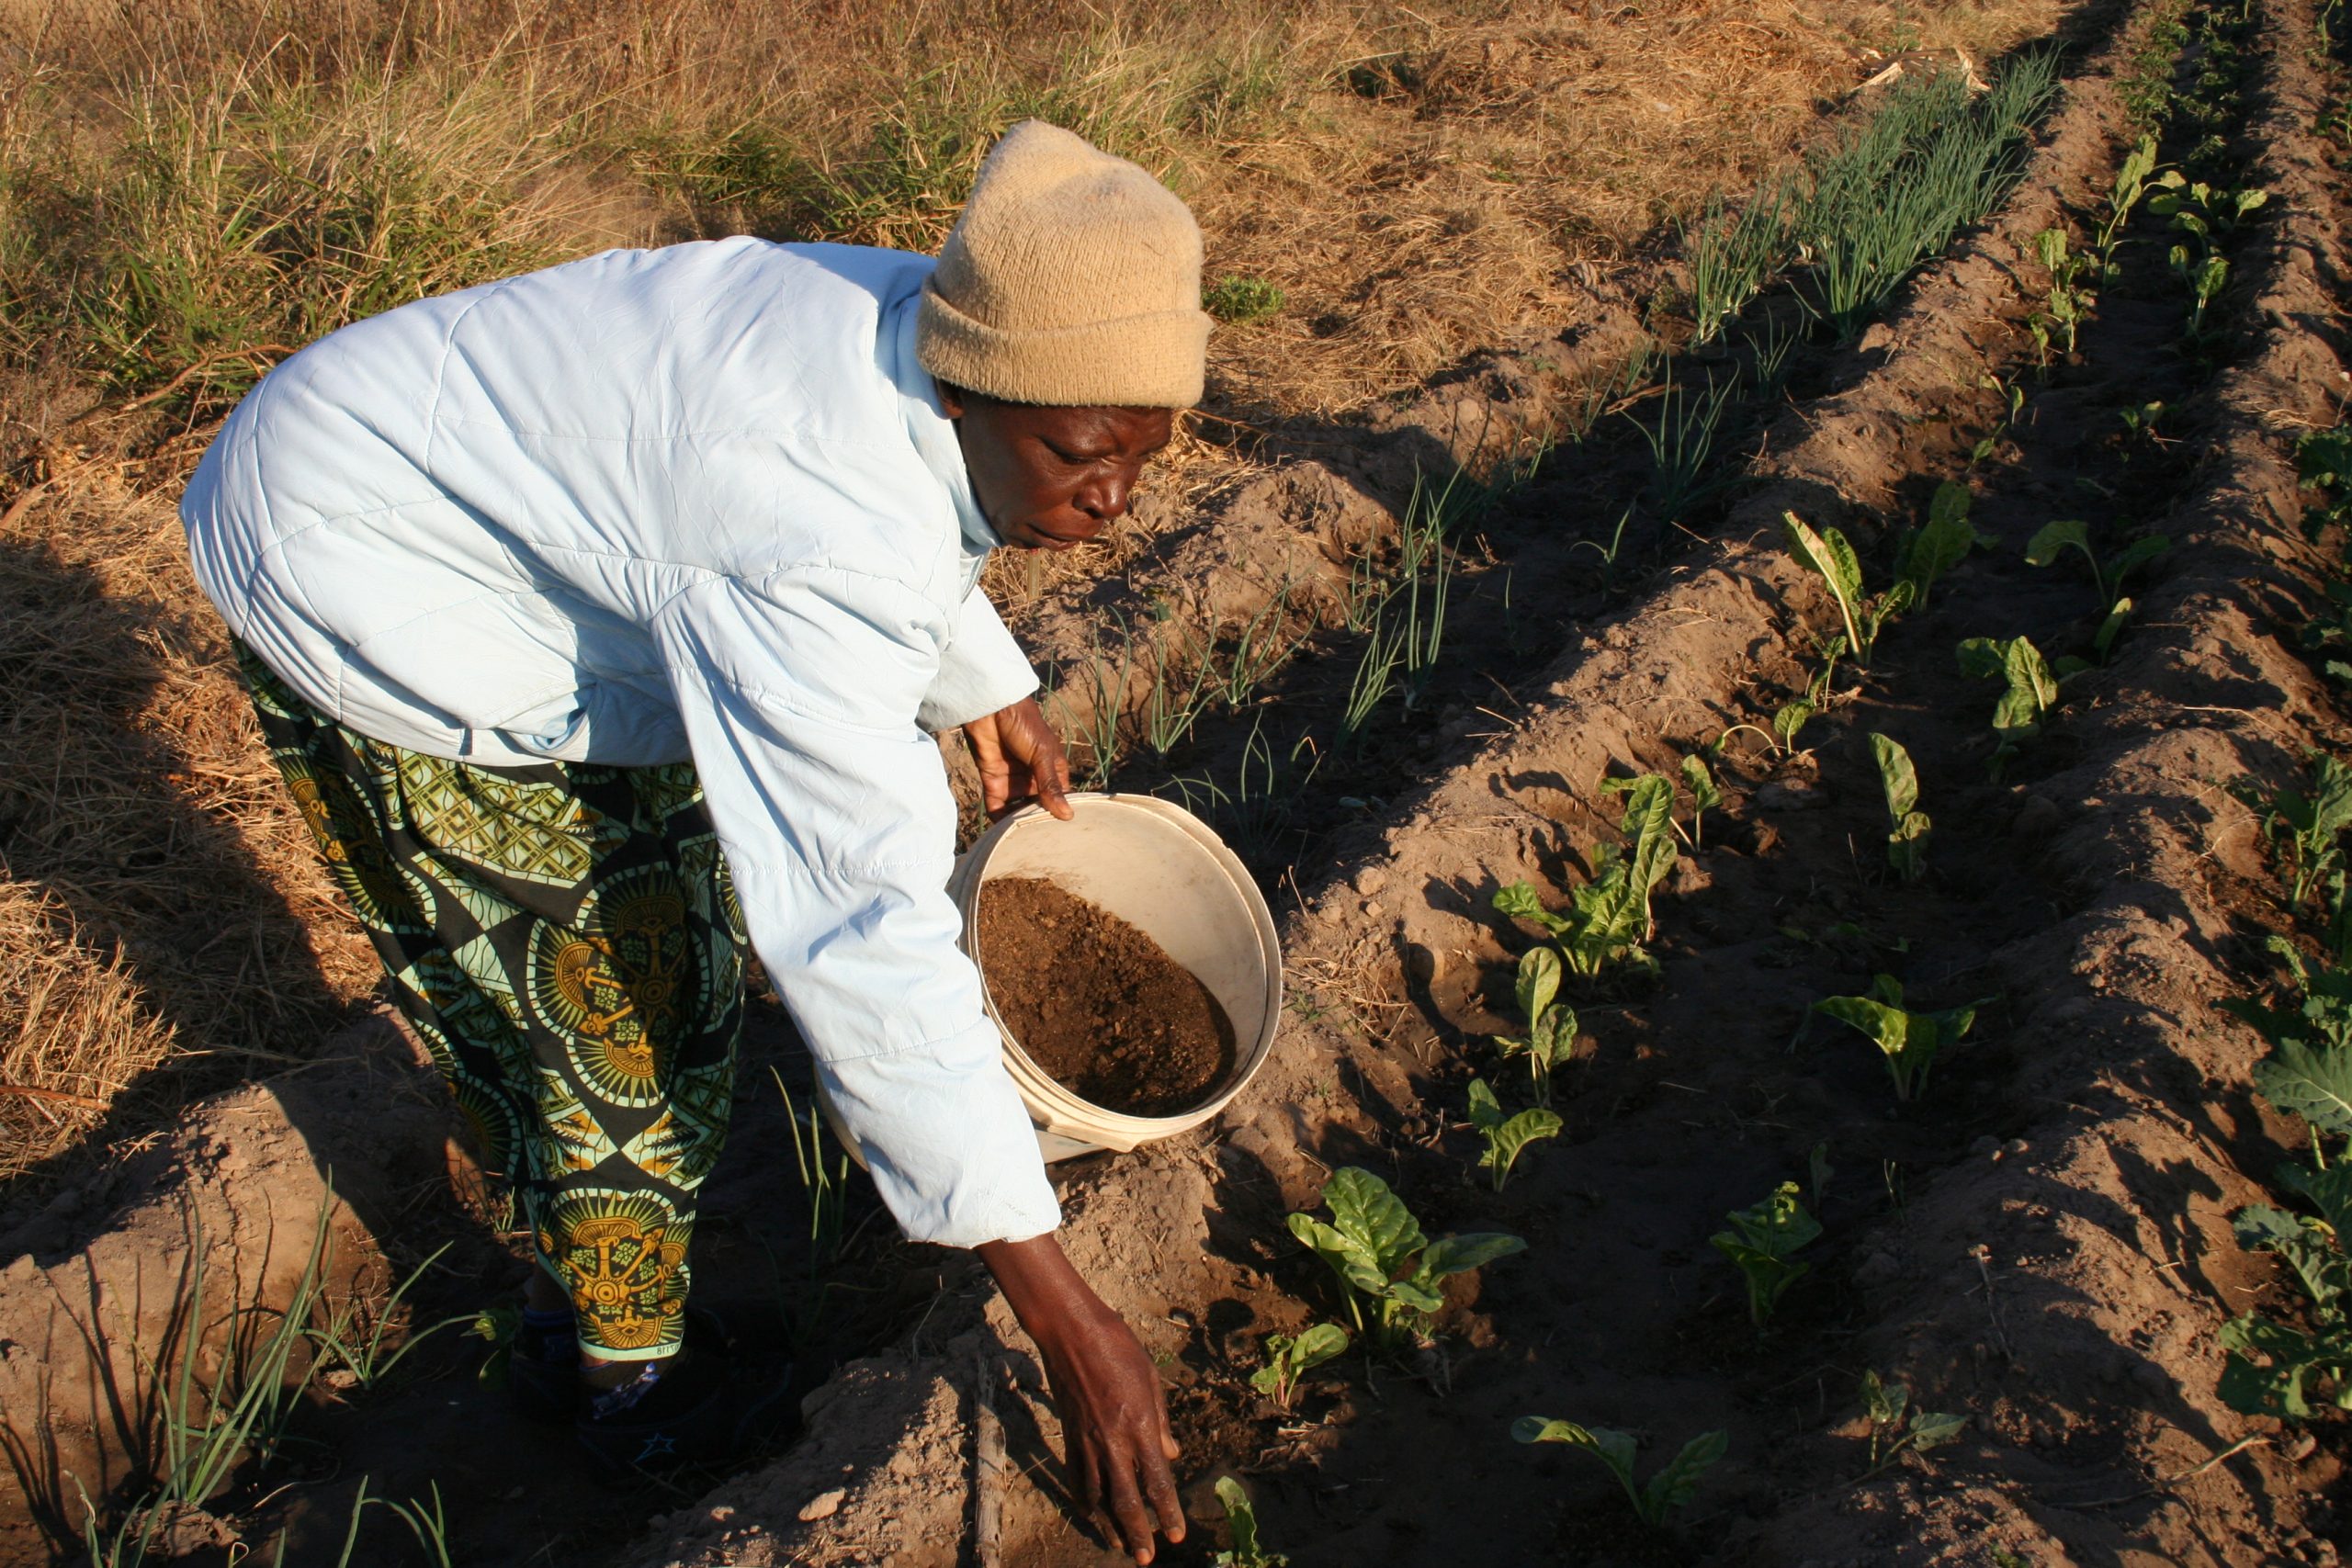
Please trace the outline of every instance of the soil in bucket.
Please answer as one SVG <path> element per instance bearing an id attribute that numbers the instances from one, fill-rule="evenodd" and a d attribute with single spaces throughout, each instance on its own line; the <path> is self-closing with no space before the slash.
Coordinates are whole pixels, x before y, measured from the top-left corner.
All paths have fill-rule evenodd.
<path id="1" fill-rule="evenodd" d="M 980 888 L 977 942 L 990 997 L 1008 1031 L 1036 1065 L 1076 1095 L 1108 1111 L 1146 1117 L 1177 1114 L 1204 1100 L 1231 1073 L 1237 1052 L 1233 1025 L 1208 989 L 1140 930 L 1044 879 L 1000 876 Z"/>

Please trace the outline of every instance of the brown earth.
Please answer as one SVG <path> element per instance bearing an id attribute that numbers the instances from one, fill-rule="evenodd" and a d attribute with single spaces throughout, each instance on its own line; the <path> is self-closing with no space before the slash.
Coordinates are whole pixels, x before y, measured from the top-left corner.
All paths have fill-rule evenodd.
<path id="1" fill-rule="evenodd" d="M 1275 472 L 1189 502 L 1099 591 L 1047 585 L 1017 627 L 1048 664 L 1091 648 L 1108 609 L 1210 647 L 1293 588 L 1278 619 L 1297 651 L 1260 704 L 1216 716 L 1169 758 L 1134 761 L 1122 787 L 1225 777 L 1251 744 L 1328 731 L 1363 642 L 1336 612 L 1353 556 L 1385 548 L 1413 478 L 1556 423 L 1571 433 L 1534 478 L 1476 520 L 1441 678 L 1411 717 L 1286 781 L 1272 821 L 1219 809 L 1279 897 L 1294 1002 L 1270 1066 L 1210 1129 L 1058 1171 L 1068 1248 L 1165 1369 L 1196 1529 L 1164 1562 L 1206 1563 L 1217 1545 L 1216 1475 L 1247 1478 L 1269 1543 L 1298 1563 L 2125 1564 L 2325 1562 L 2344 1545 L 2345 1430 L 2239 1416 L 2215 1397 L 2221 1322 L 2286 1297 L 2229 1230 L 2295 1138 L 2250 1091 L 2256 1042 L 2211 1004 L 2267 984 L 2266 936 L 2294 930 L 2239 777 L 2276 787 L 2352 735 L 2294 640 L 2335 561 L 2301 532 L 2291 435 L 2335 423 L 2346 393 L 2345 174 L 2312 129 L 2346 91 L 2302 0 L 2259 0 L 2241 29 L 2218 12 L 2175 71 L 2184 88 L 2234 39 L 2245 96 L 2211 162 L 2272 199 L 2234 248 L 2222 336 L 2188 353 L 2162 221 L 2143 211 L 2075 352 L 2039 375 L 2023 319 L 2046 288 L 2032 236 L 2054 221 L 2083 231 L 2131 135 L 2116 84 L 2147 35 L 2154 7 L 2114 0 L 2072 17 L 2070 85 L 2007 208 L 1922 276 L 1856 344 L 1808 346 L 1736 433 L 1742 485 L 1688 518 L 1635 512 L 1622 565 L 1604 575 L 1593 556 L 1646 477 L 1622 365 L 1641 322 L 1612 308 L 1469 365 L 1372 425 L 1295 432 Z M 1040 1374 L 1005 1306 L 967 1258 L 871 1239 L 821 1269 L 791 1230 L 804 1194 L 775 1171 L 784 1126 L 749 1073 L 733 1160 L 709 1190 L 696 1275 L 714 1292 L 788 1275 L 811 1360 L 871 1348 L 809 1394 L 807 1437 L 761 1467 L 635 1503 L 566 1493 L 556 1454 L 480 1413 L 456 1346 L 333 1430 L 339 1479 L 295 1487 L 310 1531 L 335 1528 L 352 1475 L 371 1468 L 413 1496 L 437 1474 L 474 1560 L 662 1565 L 961 1562 L 974 1495 L 973 1410 L 984 1382 L 1009 1429 L 1005 1560 L 1044 1565 L 1115 1562 L 1069 1495 Z M 1557 906 L 1615 831 L 1607 775 L 1660 770 L 1804 687 L 1835 611 L 1780 542 L 1781 510 L 1849 529 L 1881 583 L 1894 537 L 1944 479 L 1966 484 L 1989 546 L 1951 572 L 1782 756 L 1742 730 L 1718 762 L 1725 795 L 1656 903 L 1659 980 L 1579 988 L 1580 1051 L 1555 1094 L 1566 1125 L 1494 1193 L 1463 1110 L 1470 1076 L 1502 1082 L 1489 1040 L 1513 1028 L 1509 975 L 1531 938 L 1490 912 L 1495 888 L 1528 877 Z M 1249 1389 L 1267 1335 L 1345 1314 L 1283 1222 L 1351 1163 L 1389 1180 L 1430 1232 L 1510 1229 L 1530 1250 L 1453 1282 L 1433 1345 L 1399 1360 L 1351 1350 L 1285 1413 Z M 351 1083 L 353 1106 L 408 1103 L 346 1066 L 210 1103 L 62 1208 L 0 1217 L 43 1277 L 88 1297 L 169 1243 L 135 1228 L 235 1126 L 287 1156 L 237 1201 L 316 1212 L 286 1127 L 320 1129 L 313 1151 L 385 1147 L 300 1097 Z M 2109 659 L 2069 681 L 2046 730 L 1990 778 L 1992 692 L 1956 669 L 1960 638 L 2029 634 L 2050 654 L 2085 653 L 2107 607 L 2077 566 L 2027 567 L 2023 541 L 2060 516 L 2086 517 L 2107 558 L 2143 531 L 2169 538 Z M 1917 1006 L 1992 998 L 1917 1103 L 1899 1105 L 1859 1036 L 1807 1025 L 1814 999 L 1860 990 L 1893 973 Z M 1645 1473 L 1702 1430 L 1730 1440 L 1676 1529 L 1645 1534 L 1591 1461 L 1510 1441 L 1510 1421 L 1533 1413 L 1634 1432 Z M 1781 1180 L 1810 1181 L 1816 1150 L 1829 1169 L 1806 1197 L 1826 1232 L 1764 1335 L 1706 1237 Z M 441 1175 L 385 1173 L 360 1216 L 376 1237 L 460 1234 L 471 1255 L 435 1283 L 450 1312 L 519 1271 L 491 1218 L 453 1216 Z M 0 1297 L 0 1410 L 82 1431 L 102 1396 L 22 1393 L 62 1320 L 16 1279 Z M 1948 1447 L 1873 1471 L 1858 1387 L 1867 1371 L 1969 1422 Z M 1910 749 L 1933 824 L 1924 880 L 1890 875 L 1870 733 Z M 450 1442 L 457 1462 L 397 1472 L 401 1450 Z M 770 1038 L 752 1055 L 806 1084 L 789 1046 Z M 2117 415 L 2163 401 L 2154 439 Z M 2189 158 L 2199 133 L 2173 125 L 2163 155 Z"/>
<path id="2" fill-rule="evenodd" d="M 1142 931 L 1042 878 L 997 877 L 981 885 L 977 922 L 979 964 L 993 1004 L 1012 1036 L 1041 1068 L 1091 1103 L 1122 1113 L 1146 1117 L 1175 1115 L 1200 1102 L 1232 1075 L 1236 1048 L 1233 1027 L 1215 997 Z"/>

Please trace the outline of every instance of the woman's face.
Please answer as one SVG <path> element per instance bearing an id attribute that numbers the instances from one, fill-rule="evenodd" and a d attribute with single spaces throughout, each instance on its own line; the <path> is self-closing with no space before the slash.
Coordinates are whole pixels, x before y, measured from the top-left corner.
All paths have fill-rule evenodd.
<path id="1" fill-rule="evenodd" d="M 1005 544 L 1026 548 L 1066 549 L 1092 539 L 1127 509 L 1132 490 L 1145 462 L 1169 444 L 1172 427 L 1171 410 L 1123 407 L 1055 407 L 1006 402 L 940 383 L 942 402 L 955 421 L 967 471 L 980 512 Z"/>

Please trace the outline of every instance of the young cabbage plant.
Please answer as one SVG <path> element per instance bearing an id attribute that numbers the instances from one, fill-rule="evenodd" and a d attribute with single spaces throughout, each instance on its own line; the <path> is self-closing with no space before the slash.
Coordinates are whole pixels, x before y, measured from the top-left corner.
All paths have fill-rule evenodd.
<path id="1" fill-rule="evenodd" d="M 1595 1457 L 1624 1489 L 1643 1524 L 1661 1528 L 1693 1498 L 1699 1480 L 1725 1454 L 1727 1436 L 1720 1430 L 1705 1432 L 1691 1439 L 1645 1483 L 1637 1484 L 1634 1476 L 1637 1442 L 1630 1434 L 1607 1428 L 1589 1427 L 1556 1418 L 1531 1416 L 1514 1421 L 1511 1436 L 1521 1443 L 1558 1442 Z"/>
<path id="2" fill-rule="evenodd" d="M 1550 1105 L 1553 1073 L 1572 1058 L 1579 1024 L 1574 1009 L 1555 1001 L 1560 983 L 1561 966 L 1558 951 L 1541 945 L 1523 954 L 1518 966 L 1514 998 L 1530 1032 L 1523 1037 L 1497 1037 L 1496 1044 L 1506 1057 L 1521 1055 L 1527 1057 L 1538 1105 Z"/>
<path id="3" fill-rule="evenodd" d="M 1831 526 L 1817 533 L 1792 512 L 1784 512 L 1784 523 L 1792 551 L 1799 560 L 1824 578 L 1839 607 L 1849 649 L 1858 662 L 1867 669 L 1878 637 L 1889 622 L 1913 604 L 1918 590 L 1909 579 L 1898 578 L 1884 592 L 1866 597 L 1860 558 L 1842 532 Z"/>
<path id="4" fill-rule="evenodd" d="M 1727 1216 L 1731 1228 L 1711 1236 L 1711 1244 L 1740 1270 L 1746 1288 L 1749 1316 L 1759 1332 L 1764 1328 L 1786 1290 L 1811 1267 L 1791 1256 L 1821 1235 L 1823 1228 L 1800 1202 L 1798 1183 L 1792 1181 L 1781 1183 L 1770 1197 Z"/>
<path id="5" fill-rule="evenodd" d="M 1265 1365 L 1250 1377 L 1251 1387 L 1284 1410 L 1289 1410 L 1307 1373 L 1344 1354 L 1351 1341 L 1347 1331 L 1335 1324 L 1316 1324 L 1295 1337 L 1275 1334 L 1268 1336 L 1264 1342 Z"/>
<path id="6" fill-rule="evenodd" d="M 2059 698 L 2058 677 L 2029 638 L 2019 637 L 2007 639 L 1975 637 L 1963 640 L 1956 649 L 1962 672 L 1975 678 L 1998 678 L 2006 682 L 2006 690 L 1996 705 L 1991 724 L 1997 743 L 1990 761 L 1991 775 L 1997 781 L 2007 762 L 2026 740 L 2039 733 L 2043 717 Z"/>
<path id="7" fill-rule="evenodd" d="M 1943 1047 L 1967 1035 L 1981 1002 L 1928 1012 L 1911 1012 L 1905 1008 L 1903 986 L 1892 976 L 1880 974 L 1868 995 L 1829 998 L 1815 1003 L 1812 1010 L 1845 1023 L 1871 1038 L 1883 1055 L 1900 1101 L 1908 1102 L 1924 1089 L 1932 1064 Z"/>
<path id="8" fill-rule="evenodd" d="M 2102 564 L 2090 541 L 2088 525 L 2080 520 L 2056 520 L 2043 526 L 2030 540 L 2025 553 L 2028 563 L 2040 568 L 2053 564 L 2068 547 L 2079 552 L 2089 569 L 2101 603 L 2110 604 L 2117 598 L 2126 576 L 2161 557 L 2169 547 L 2170 540 L 2161 536 L 2145 536 L 2130 543 L 2111 562 Z"/>
<path id="9" fill-rule="evenodd" d="M 1296 1238 L 1323 1259 L 1341 1283 L 1352 1321 L 1360 1332 L 1371 1331 L 1385 1348 L 1395 1348 L 1406 1341 L 1426 1341 L 1430 1321 L 1442 1306 L 1442 1280 L 1526 1249 L 1524 1240 L 1504 1233 L 1476 1233 L 1429 1240 L 1407 1207 L 1376 1175 L 1350 1166 L 1336 1171 L 1324 1187 L 1321 1201 L 1333 1216 L 1329 1224 L 1302 1212 L 1290 1214 L 1287 1224 Z"/>
<path id="10" fill-rule="evenodd" d="M 1679 771 L 1684 785 L 1692 797 L 1692 815 L 1690 840 L 1695 850 L 1703 844 L 1703 817 L 1709 809 L 1721 809 L 1725 798 L 1702 756 L 1695 753 L 1682 758 Z"/>
<path id="11" fill-rule="evenodd" d="M 1992 546 L 1996 541 L 1989 536 L 1981 534 L 1968 519 L 1973 499 L 1967 486 L 1953 480 L 1941 483 L 1933 496 L 1927 523 L 1905 536 L 1898 548 L 1895 571 L 1898 581 L 1908 585 L 1911 603 L 1924 608 L 1934 581 L 1961 562 L 1973 547 Z"/>
<path id="12" fill-rule="evenodd" d="M 1569 973 L 1595 977 L 1615 962 L 1654 974 L 1657 964 L 1643 948 L 1651 930 L 1650 895 L 1670 871 L 1677 855 L 1672 820 L 1673 786 L 1663 775 L 1646 774 L 1620 785 L 1628 800 L 1620 826 L 1624 846 L 1603 846 L 1593 852 L 1593 879 L 1569 892 L 1570 908 L 1563 914 L 1545 909 L 1536 890 L 1524 880 L 1500 888 L 1493 897 L 1492 905 L 1500 914 L 1539 924 L 1556 940 Z"/>
<path id="13" fill-rule="evenodd" d="M 1862 1479 L 1880 1473 L 1905 1452 L 1924 1454 L 1956 1437 L 1968 1422 L 1965 1415 L 1910 1409 L 1910 1391 L 1906 1384 L 1883 1381 L 1874 1371 L 1864 1371 L 1860 1388 L 1870 1426 L 1870 1468 Z"/>
<path id="14" fill-rule="evenodd" d="M 1925 874 L 1925 848 L 1931 830 L 1930 818 L 1917 809 L 1919 791 L 1917 772 L 1906 750 L 1889 736 L 1873 732 L 1870 738 L 1882 784 L 1890 824 L 1887 844 L 1888 863 L 1904 883 L 1916 882 Z"/>
<path id="15" fill-rule="evenodd" d="M 1479 1165 L 1491 1172 L 1494 1190 L 1499 1192 L 1506 1187 L 1515 1161 L 1529 1144 L 1558 1135 L 1564 1124 L 1561 1117 L 1548 1108 L 1530 1108 L 1507 1115 L 1491 1089 L 1483 1079 L 1473 1078 L 1468 1091 L 1468 1112 L 1471 1123 L 1483 1136 L 1486 1145 Z"/>
<path id="16" fill-rule="evenodd" d="M 1215 1568 L 1288 1568 L 1289 1559 L 1285 1554 L 1270 1551 L 1261 1544 L 1253 1504 L 1239 1481 L 1229 1475 L 1217 1478 L 1214 1490 L 1224 1509 L 1227 1529 L 1233 1542 L 1232 1548 L 1216 1551 L 1212 1560 Z"/>

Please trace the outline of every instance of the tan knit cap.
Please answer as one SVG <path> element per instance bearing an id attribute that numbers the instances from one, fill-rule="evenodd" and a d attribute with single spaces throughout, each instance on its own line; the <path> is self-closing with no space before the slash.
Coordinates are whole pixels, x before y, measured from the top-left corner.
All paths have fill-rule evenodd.
<path id="1" fill-rule="evenodd" d="M 1006 400 L 1064 406 L 1189 407 L 1201 398 L 1209 317 L 1201 308 L 1202 240 L 1185 203 L 1142 169 L 1045 121 L 1027 120 L 1012 128 L 993 149 L 923 290 L 917 326 L 917 358 L 928 372 L 948 383 Z"/>

